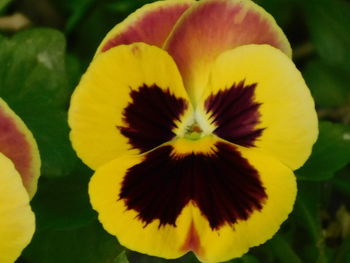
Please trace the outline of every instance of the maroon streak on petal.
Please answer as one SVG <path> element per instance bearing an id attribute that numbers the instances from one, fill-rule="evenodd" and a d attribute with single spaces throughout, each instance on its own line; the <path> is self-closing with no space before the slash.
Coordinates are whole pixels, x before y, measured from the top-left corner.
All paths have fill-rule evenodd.
<path id="1" fill-rule="evenodd" d="M 34 172 L 32 167 L 33 163 L 33 147 L 26 136 L 26 132 L 23 128 L 19 126 L 19 122 L 14 117 L 9 114 L 9 112 L 1 102 L 0 109 L 0 152 L 10 159 L 14 163 L 15 167 L 22 177 L 23 183 L 28 192 L 32 195 L 32 191 L 35 191 L 33 184 L 34 176 L 38 176 Z"/>
<path id="2" fill-rule="evenodd" d="M 187 236 L 187 238 L 184 243 L 184 244 L 181 249 L 184 251 L 192 251 L 196 253 L 198 255 L 202 254 L 203 249 L 200 243 L 200 238 L 194 223 L 192 220 Z"/>
<path id="3" fill-rule="evenodd" d="M 183 77 L 185 86 L 188 90 L 192 98 L 196 100 L 200 97 L 202 90 L 206 85 L 211 63 L 215 60 L 218 55 L 225 51 L 241 45 L 252 44 L 268 44 L 280 49 L 288 55 L 291 55 L 291 49 L 288 41 L 271 16 L 258 6 L 251 1 L 243 0 L 208 0 L 202 1 L 188 9 L 175 26 L 164 47 L 175 60 Z"/>
<path id="4" fill-rule="evenodd" d="M 259 178 L 258 172 L 245 160 L 234 146 L 227 143 L 217 142 L 215 146 L 216 150 L 210 154 L 190 154 L 174 156 L 173 146 L 162 146 L 146 154 L 143 162 L 129 169 L 123 181 L 119 198 L 124 199 L 127 207 L 138 212 L 138 218 L 146 225 L 159 218 L 159 227 L 169 224 L 175 226 L 177 218 L 185 206 L 190 202 L 197 206 L 208 221 L 212 229 L 218 229 L 225 224 L 233 225 L 239 220 L 247 220 L 254 210 L 261 210 L 267 196 L 264 188 Z M 195 240 L 190 245 L 196 245 Z"/>
<path id="5" fill-rule="evenodd" d="M 186 9 L 191 6 L 192 1 L 177 1 L 161 1 L 146 5 L 136 11 L 124 21 L 111 30 L 103 41 L 99 49 L 102 52 L 106 51 L 115 46 L 123 44 L 130 44 L 136 42 L 142 42 L 160 47 L 161 47 L 171 31 L 176 22 Z"/>
<path id="6" fill-rule="evenodd" d="M 155 85 L 149 87 L 145 85 L 136 91 L 132 89 L 131 94 L 132 101 L 123 111 L 125 126 L 117 127 L 123 135 L 129 138 L 129 142 L 133 148 L 139 149 L 143 152 L 150 150 L 172 139 L 175 135 L 172 130 L 176 127 L 175 121 L 180 119 L 181 116 L 187 108 L 187 102 L 183 99 L 176 97 L 169 92 L 164 91 Z"/>
<path id="7" fill-rule="evenodd" d="M 264 129 L 257 129 L 256 126 L 259 122 L 260 115 L 258 111 L 260 104 L 254 101 L 254 92 L 257 85 L 256 83 L 248 85 L 247 86 L 243 80 L 237 84 L 233 84 L 230 88 L 220 91 L 218 93 L 210 95 L 205 102 L 205 107 L 210 117 L 211 122 L 217 125 L 217 128 L 213 132 L 221 138 L 236 144 L 248 147 L 254 146 L 254 142 L 262 133 Z"/>

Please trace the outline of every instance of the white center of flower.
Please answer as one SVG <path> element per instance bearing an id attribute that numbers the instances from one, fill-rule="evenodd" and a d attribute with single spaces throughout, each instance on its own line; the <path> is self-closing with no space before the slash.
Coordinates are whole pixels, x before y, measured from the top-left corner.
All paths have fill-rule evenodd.
<path id="1" fill-rule="evenodd" d="M 197 110 L 193 112 L 186 118 L 188 119 L 183 120 L 181 132 L 177 133 L 178 137 L 180 137 L 191 140 L 198 140 L 212 133 L 215 128 L 214 126 L 209 124 L 207 117 L 199 110 Z"/>
<path id="2" fill-rule="evenodd" d="M 186 131 L 184 135 L 184 138 L 191 140 L 197 140 L 201 138 L 203 132 L 201 128 L 198 124 L 199 123 L 195 122 L 194 123 L 186 128 Z"/>

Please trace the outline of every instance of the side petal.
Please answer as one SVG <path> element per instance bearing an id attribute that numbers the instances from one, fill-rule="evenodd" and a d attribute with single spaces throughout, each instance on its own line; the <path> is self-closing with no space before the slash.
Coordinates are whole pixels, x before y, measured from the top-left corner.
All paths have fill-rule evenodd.
<path id="1" fill-rule="evenodd" d="M 260 210 L 254 210 L 247 219 L 240 219 L 236 223 L 231 225 L 227 224 L 218 229 L 212 229 L 208 221 L 197 207 L 193 207 L 193 222 L 197 238 L 200 244 L 194 252 L 202 262 L 221 262 L 240 257 L 248 251 L 251 247 L 259 245 L 265 242 L 269 239 L 277 232 L 281 225 L 287 218 L 293 207 L 295 201 L 297 189 L 296 184 L 296 179 L 292 171 L 274 158 L 262 153 L 255 149 L 248 149 L 243 147 L 239 147 L 226 143 L 226 147 L 230 147 L 235 151 L 239 152 L 242 157 L 258 172 L 259 178 L 265 190 L 267 196 Z M 221 205 L 229 208 L 229 204 L 222 203 Z"/>
<path id="2" fill-rule="evenodd" d="M 34 233 L 35 225 L 35 218 L 30 206 L 28 194 L 23 186 L 21 178 L 11 161 L 0 153 L 0 167 L 1 171 L 0 176 L 0 250 L 0 262 L 5 263 L 13 263 L 20 255 L 22 251 L 29 243 Z"/>
<path id="3" fill-rule="evenodd" d="M 20 174 L 24 185 L 31 197 L 33 197 L 36 191 L 38 180 L 40 173 L 40 157 L 38 147 L 32 134 L 21 119 L 16 115 L 2 99 L 0 99 L 0 152 L 10 159 L 14 164 L 17 170 Z"/>
<path id="4" fill-rule="evenodd" d="M 180 119 L 188 113 L 191 106 L 188 102 L 187 94 L 183 86 L 181 77 L 173 60 L 166 52 L 156 47 L 141 43 L 135 43 L 130 45 L 122 45 L 112 49 L 98 56 L 90 65 L 73 94 L 69 111 L 69 124 L 71 128 L 71 140 L 78 155 L 87 165 L 94 169 L 115 158 L 120 154 L 129 151 L 136 154 L 148 151 L 171 139 L 176 135 L 176 131 L 181 125 Z"/>
<path id="5" fill-rule="evenodd" d="M 124 178 L 128 170 L 144 161 L 144 156 L 124 156 L 116 159 L 100 167 L 93 176 L 89 185 L 89 194 L 91 203 L 93 207 L 99 214 L 99 219 L 105 229 L 111 234 L 117 237 L 119 242 L 126 247 L 132 250 L 151 255 L 154 255 L 165 258 L 177 258 L 188 252 L 182 249 L 184 243 L 190 226 L 191 210 L 189 206 L 184 208 L 174 224 L 161 225 L 159 220 L 155 220 L 151 222 L 145 221 L 136 210 L 128 208 L 125 199 L 121 199 L 121 194 L 123 186 Z M 164 202 L 166 203 L 167 194 L 164 190 L 157 187 L 157 183 L 146 179 L 147 174 L 141 174 L 140 180 L 144 181 L 143 189 L 153 191 L 153 197 L 148 195 L 144 195 L 144 191 L 136 192 L 143 186 L 139 185 L 134 189 L 132 194 L 142 203 L 142 199 L 149 200 L 154 197 L 152 204 L 158 207 L 161 211 L 165 208 L 167 213 L 171 213 L 175 208 L 171 207 L 165 207 Z"/>
<path id="6" fill-rule="evenodd" d="M 166 42 L 164 47 L 175 60 L 183 77 L 185 86 L 189 93 L 192 100 L 195 104 L 206 86 L 211 65 L 219 54 L 226 50 L 234 48 L 238 46 L 249 44 L 268 44 L 280 49 L 291 57 L 291 49 L 287 39 L 272 17 L 263 9 L 249 0 L 204 0 L 193 6 L 180 18 L 173 31 Z"/>
<path id="7" fill-rule="evenodd" d="M 136 42 L 143 42 L 151 45 L 155 45 L 161 47 L 171 31 L 176 22 L 186 9 L 187 9 L 196 1 L 192 0 L 167 0 L 163 1 L 160 1 L 145 5 L 133 13 L 122 22 L 116 25 L 106 36 L 98 48 L 97 53 L 106 51 L 115 46 L 123 44 L 130 44 Z"/>
<path id="8" fill-rule="evenodd" d="M 300 73 L 288 57 L 279 50 L 267 45 L 246 45 L 223 53 L 216 60 L 211 73 L 209 86 L 204 97 L 204 109 L 208 114 L 209 122 L 214 125 L 213 132 L 219 136 L 233 143 L 251 147 L 254 146 L 279 160 L 293 170 L 301 167 L 311 153 L 312 147 L 317 138 L 318 132 L 318 122 L 313 99 Z"/>

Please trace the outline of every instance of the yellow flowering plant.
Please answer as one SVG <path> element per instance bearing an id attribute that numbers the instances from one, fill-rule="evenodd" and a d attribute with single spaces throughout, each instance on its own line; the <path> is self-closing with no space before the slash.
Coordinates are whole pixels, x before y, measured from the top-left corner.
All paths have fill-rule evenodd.
<path id="1" fill-rule="evenodd" d="M 272 17 L 260 7 L 248 0 L 210 0 L 196 1 L 167 0 L 145 5 L 112 29 L 100 44 L 94 58 L 73 94 L 69 111 L 69 122 L 73 147 L 82 161 L 95 171 L 89 186 L 90 201 L 105 229 L 117 237 L 120 243 L 131 250 L 166 258 L 177 258 L 192 250 L 201 262 L 219 262 L 242 256 L 249 248 L 263 243 L 274 235 L 293 208 L 297 190 L 294 171 L 303 165 L 309 156 L 318 134 L 318 123 L 313 99 L 301 75 L 291 60 L 291 49 L 287 39 Z"/>
<path id="2" fill-rule="evenodd" d="M 187 263 L 210 262 L 245 263 L 305 262 L 332 263 L 350 262 L 350 106 L 350 51 L 350 2 L 346 0 L 108 0 L 23 0 L 0 0 L 0 188 L 0 263 Z"/>

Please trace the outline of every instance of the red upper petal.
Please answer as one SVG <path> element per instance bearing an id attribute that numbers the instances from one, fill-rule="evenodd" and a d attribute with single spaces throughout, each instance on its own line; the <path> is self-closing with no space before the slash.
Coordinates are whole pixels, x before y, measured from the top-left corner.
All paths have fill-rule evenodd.
<path id="1" fill-rule="evenodd" d="M 130 44 L 136 42 L 142 42 L 161 47 L 176 23 L 178 19 L 183 13 L 187 9 L 191 6 L 194 1 L 190 0 L 180 1 L 173 0 L 171 1 L 161 1 L 146 5 L 136 11 L 122 22 L 114 27 L 107 35 L 102 42 L 97 52 L 103 52 L 115 46 L 123 44 Z"/>
<path id="2" fill-rule="evenodd" d="M 226 50 L 242 45 L 251 44 L 269 44 L 280 49 L 288 55 L 292 55 L 289 43 L 285 36 L 272 17 L 260 7 L 248 0 L 204 0 L 192 6 L 181 18 L 175 27 L 165 44 L 165 48 L 172 56 L 175 60 L 183 77 L 185 86 L 194 102 L 199 98 L 207 83 L 207 79 L 211 64 L 219 54 Z"/>

